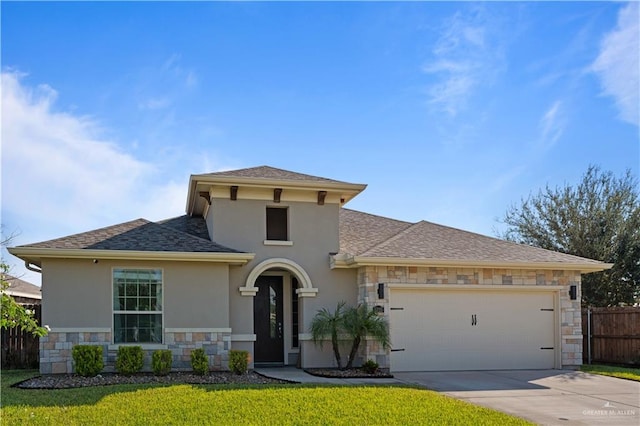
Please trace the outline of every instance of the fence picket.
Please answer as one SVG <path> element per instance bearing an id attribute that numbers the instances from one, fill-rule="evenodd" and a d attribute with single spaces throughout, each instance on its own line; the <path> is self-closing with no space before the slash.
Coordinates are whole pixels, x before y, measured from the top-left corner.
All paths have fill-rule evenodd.
<path id="1" fill-rule="evenodd" d="M 1 334 L 1 365 L 3 369 L 18 368 L 37 368 L 39 364 L 39 338 L 17 328 L 2 329 Z M 33 310 L 35 317 L 40 324 L 41 320 L 41 305 L 22 305 L 27 309 Z"/>
<path id="2" fill-rule="evenodd" d="M 603 308 L 591 308 L 591 363 L 602 363 L 640 365 L 640 307 L 605 307 Z M 583 362 L 588 364 L 589 343 L 587 310 L 583 309 L 582 314 L 583 344 Z"/>

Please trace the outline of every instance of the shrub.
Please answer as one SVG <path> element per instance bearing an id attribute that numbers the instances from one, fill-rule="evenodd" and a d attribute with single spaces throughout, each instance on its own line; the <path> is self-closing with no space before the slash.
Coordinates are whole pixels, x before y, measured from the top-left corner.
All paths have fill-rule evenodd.
<path id="1" fill-rule="evenodd" d="M 362 368 L 365 372 L 369 374 L 373 374 L 376 373 L 379 368 L 379 364 L 376 362 L 372 360 L 367 360 L 364 364 L 363 362 Z"/>
<path id="2" fill-rule="evenodd" d="M 96 376 L 104 368 L 103 355 L 103 350 L 102 346 L 92 345 L 75 345 L 72 350 L 72 357 L 74 361 L 76 373 L 83 376 Z"/>
<path id="3" fill-rule="evenodd" d="M 172 354 L 171 350 L 157 350 L 153 352 L 152 359 L 152 367 L 154 374 L 159 375 L 166 375 L 170 372 L 172 363 Z"/>
<path id="4" fill-rule="evenodd" d="M 141 346 L 120 346 L 118 350 L 115 367 L 118 372 L 125 375 L 131 375 L 141 370 L 143 366 L 143 351 Z"/>
<path id="5" fill-rule="evenodd" d="M 194 349 L 191 353 L 191 362 L 192 368 L 194 372 L 200 375 L 206 375 L 209 370 L 208 359 L 205 353 L 204 349 L 200 348 L 198 349 Z"/>
<path id="6" fill-rule="evenodd" d="M 248 368 L 249 352 L 241 350 L 230 350 L 229 355 L 229 369 L 236 374 L 240 375 L 246 373 Z"/>

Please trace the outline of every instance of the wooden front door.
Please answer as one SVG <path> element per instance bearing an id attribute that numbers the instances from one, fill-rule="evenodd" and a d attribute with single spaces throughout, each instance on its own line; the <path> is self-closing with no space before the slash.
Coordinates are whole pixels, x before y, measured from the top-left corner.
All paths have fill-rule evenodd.
<path id="1" fill-rule="evenodd" d="M 283 318 L 283 276 L 260 276 L 256 281 L 255 286 L 259 289 L 254 299 L 254 331 L 256 335 L 256 341 L 254 347 L 254 358 L 256 363 L 284 363 Z"/>

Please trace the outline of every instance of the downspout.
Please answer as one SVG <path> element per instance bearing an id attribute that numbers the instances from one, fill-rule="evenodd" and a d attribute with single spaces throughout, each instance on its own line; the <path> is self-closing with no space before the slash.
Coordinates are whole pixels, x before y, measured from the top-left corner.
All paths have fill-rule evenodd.
<path id="1" fill-rule="evenodd" d="M 26 269 L 27 269 L 34 272 L 41 273 L 42 273 L 42 271 L 41 269 L 31 265 L 32 264 L 28 261 L 25 261 L 25 265 Z"/>

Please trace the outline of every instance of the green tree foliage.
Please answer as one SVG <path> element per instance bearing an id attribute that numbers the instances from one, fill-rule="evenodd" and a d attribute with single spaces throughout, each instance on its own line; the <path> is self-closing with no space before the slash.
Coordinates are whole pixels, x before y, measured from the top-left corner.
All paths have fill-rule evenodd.
<path id="1" fill-rule="evenodd" d="M 341 355 L 339 349 L 339 335 L 343 330 L 343 310 L 346 302 L 340 302 L 333 313 L 324 308 L 318 311 L 312 320 L 310 327 L 311 336 L 315 345 L 322 345 L 324 339 L 330 337 L 334 355 L 338 368 L 342 369 Z"/>
<path id="2" fill-rule="evenodd" d="M 333 352 L 338 368 L 342 370 L 342 360 L 339 348 L 340 334 L 351 340 L 351 347 L 346 368 L 351 368 L 361 342 L 366 338 L 372 338 L 378 341 L 387 349 L 390 345 L 388 324 L 385 319 L 376 313 L 366 305 L 361 304 L 356 307 L 346 307 L 345 302 L 340 302 L 333 313 L 324 308 L 318 311 L 312 320 L 310 328 L 313 342 L 321 345 L 326 338 L 330 336 Z"/>
<path id="3" fill-rule="evenodd" d="M 6 277 L 9 267 L 2 261 L 0 261 L 0 281 L 1 303 L 0 328 L 5 329 L 17 327 L 36 336 L 43 336 L 47 334 L 47 330 L 39 325 L 32 312 L 16 302 L 14 298 L 7 294 L 6 290 L 10 287 Z"/>
<path id="4" fill-rule="evenodd" d="M 619 178 L 608 172 L 602 172 L 598 166 L 590 166 L 577 186 L 548 187 L 507 210 L 503 220 L 509 227 L 503 237 L 513 241 L 615 264 L 611 270 L 583 275 L 582 284 L 582 303 L 594 306 L 613 306 L 623 304 L 632 304 L 640 298 L 640 198 L 637 181 L 629 171 Z"/>
<path id="5" fill-rule="evenodd" d="M 386 320 L 365 304 L 361 304 L 356 307 L 352 307 L 346 310 L 343 319 L 343 326 L 352 341 L 352 344 L 347 363 L 346 368 L 351 368 L 362 340 L 368 337 L 380 342 L 385 349 L 390 348 L 389 328 Z"/>

